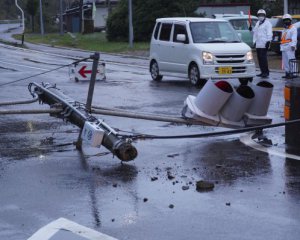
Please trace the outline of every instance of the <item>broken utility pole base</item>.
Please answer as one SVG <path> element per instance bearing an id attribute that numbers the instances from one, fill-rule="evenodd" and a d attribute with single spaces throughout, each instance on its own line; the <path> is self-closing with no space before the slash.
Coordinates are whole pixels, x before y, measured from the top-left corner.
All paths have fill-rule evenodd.
<path id="1" fill-rule="evenodd" d="M 56 87 L 56 85 L 31 83 L 30 82 L 29 87 L 31 94 L 37 94 L 39 99 L 40 103 L 44 103 L 48 104 L 52 108 L 59 108 L 64 109 L 57 114 L 52 114 L 52 116 L 66 120 L 77 126 L 81 129 L 83 129 L 81 136 L 82 140 L 84 140 L 92 146 L 98 146 L 102 145 L 108 149 L 122 161 L 130 161 L 135 159 L 137 155 L 137 150 L 131 143 L 130 139 L 125 139 L 118 137 L 116 131 L 113 129 L 102 120 L 98 119 L 91 115 L 84 105 L 75 101 L 67 96 Z"/>

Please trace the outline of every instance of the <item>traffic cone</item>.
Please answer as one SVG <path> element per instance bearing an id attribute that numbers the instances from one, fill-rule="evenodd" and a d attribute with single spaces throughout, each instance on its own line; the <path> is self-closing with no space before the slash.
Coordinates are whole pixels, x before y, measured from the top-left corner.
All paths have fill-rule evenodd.
<path id="1" fill-rule="evenodd" d="M 250 106 L 254 98 L 255 94 L 253 90 L 249 86 L 245 85 L 240 85 L 234 92 L 228 101 L 221 110 L 220 114 L 221 116 L 221 123 L 226 126 L 235 127 L 241 127 L 245 126 L 243 119 L 243 116 Z"/>
<path id="2" fill-rule="evenodd" d="M 249 125 L 256 125 L 267 124 L 272 122 L 272 119 L 267 116 L 267 114 L 271 99 L 273 90 L 273 84 L 267 81 L 261 81 L 256 84 L 251 85 L 254 92 L 255 93 L 255 97 L 251 105 L 248 110 L 245 114 L 246 118 L 246 124 Z"/>
<path id="3" fill-rule="evenodd" d="M 233 90 L 232 86 L 226 81 L 222 81 L 214 82 L 209 80 L 200 91 L 196 97 L 189 95 L 185 101 L 184 106 L 182 113 L 183 117 L 191 118 L 207 123 L 211 125 L 218 125 L 220 122 L 219 112 L 220 110 L 232 94 Z"/>

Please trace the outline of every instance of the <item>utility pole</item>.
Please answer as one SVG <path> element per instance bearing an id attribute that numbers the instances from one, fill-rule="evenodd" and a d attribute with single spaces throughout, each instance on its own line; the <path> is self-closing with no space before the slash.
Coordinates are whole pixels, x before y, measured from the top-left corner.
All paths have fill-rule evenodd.
<path id="1" fill-rule="evenodd" d="M 15 4 L 20 11 L 21 11 L 22 17 L 22 46 L 24 43 L 24 39 L 25 27 L 24 12 L 20 6 L 18 5 L 17 0 L 15 0 Z"/>
<path id="2" fill-rule="evenodd" d="M 110 14 L 112 9 L 111 8 L 111 4 L 110 0 L 107 0 L 107 2 L 108 14 Z"/>
<path id="3" fill-rule="evenodd" d="M 133 30 L 132 15 L 132 0 L 128 0 L 128 9 L 129 15 L 128 13 L 129 17 L 129 44 L 130 48 L 133 48 Z"/>
<path id="4" fill-rule="evenodd" d="M 91 112 L 92 102 L 93 97 L 94 89 L 96 78 L 97 70 L 100 57 L 100 55 L 97 51 L 93 56 L 91 56 L 93 60 L 92 72 L 89 87 L 88 94 L 86 103 L 86 107 L 87 111 Z"/>
<path id="5" fill-rule="evenodd" d="M 44 35 L 44 28 L 43 19 L 42 4 L 42 0 L 39 1 L 40 5 L 40 27 L 41 35 Z"/>
<path id="6" fill-rule="evenodd" d="M 284 0 L 284 14 L 287 14 L 288 12 L 288 0 Z"/>
<path id="7" fill-rule="evenodd" d="M 62 0 L 60 0 L 60 7 L 59 5 L 60 13 L 60 35 L 63 35 L 64 34 L 63 23 L 63 5 Z"/>
<path id="8" fill-rule="evenodd" d="M 80 23 L 79 32 L 82 33 L 83 33 L 84 29 L 84 25 L 83 10 L 83 0 L 80 0 L 79 9 L 79 13 Z"/>

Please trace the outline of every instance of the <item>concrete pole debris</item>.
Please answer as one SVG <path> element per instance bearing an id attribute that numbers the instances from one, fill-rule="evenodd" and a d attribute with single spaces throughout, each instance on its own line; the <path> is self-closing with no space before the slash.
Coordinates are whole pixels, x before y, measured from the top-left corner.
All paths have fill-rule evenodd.
<path id="1" fill-rule="evenodd" d="M 64 119 L 77 126 L 82 129 L 86 121 L 92 122 L 97 124 L 104 132 L 104 136 L 101 144 L 109 150 L 121 160 L 124 161 L 130 161 L 136 158 L 137 154 L 136 148 L 126 139 L 118 137 L 116 132 L 108 125 L 101 120 L 94 117 L 80 104 L 74 100 L 70 98 L 54 86 L 49 84 L 45 84 L 41 85 L 36 83 L 32 83 L 32 86 L 34 86 L 34 92 L 38 95 L 40 102 L 49 104 L 52 109 L 58 107 L 64 110 L 58 114 L 52 114 L 52 116 Z"/>

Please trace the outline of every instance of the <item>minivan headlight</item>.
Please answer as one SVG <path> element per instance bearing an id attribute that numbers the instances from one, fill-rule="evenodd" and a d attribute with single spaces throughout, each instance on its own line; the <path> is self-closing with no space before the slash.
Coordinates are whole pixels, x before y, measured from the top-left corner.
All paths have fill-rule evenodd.
<path id="1" fill-rule="evenodd" d="M 253 63 L 253 56 L 252 51 L 248 51 L 250 52 L 247 52 L 246 57 L 247 62 L 249 63 Z"/>
<path id="2" fill-rule="evenodd" d="M 208 52 L 203 52 L 202 55 L 203 60 L 203 64 L 213 64 L 214 60 L 214 57 L 212 53 Z"/>

